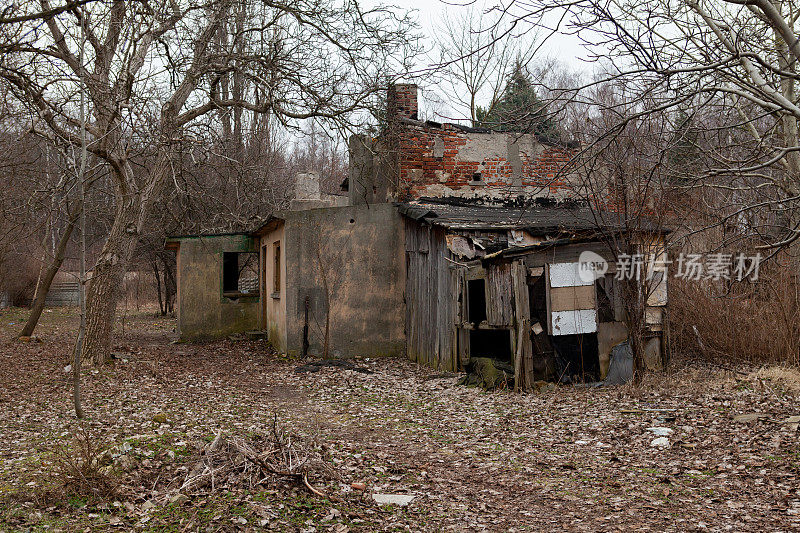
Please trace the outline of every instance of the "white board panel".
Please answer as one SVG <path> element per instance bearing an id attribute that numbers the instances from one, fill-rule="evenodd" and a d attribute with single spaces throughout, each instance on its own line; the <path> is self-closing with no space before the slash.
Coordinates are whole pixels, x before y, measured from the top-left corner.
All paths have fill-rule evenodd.
<path id="1" fill-rule="evenodd" d="M 653 273 L 653 279 L 648 281 L 648 289 L 652 292 L 648 295 L 647 304 L 649 306 L 667 306 L 667 272 L 658 270 Z"/>
<path id="2" fill-rule="evenodd" d="M 584 310 L 560 311 L 551 313 L 552 326 L 551 330 L 553 335 L 566 335 L 592 333 L 597 331 L 596 309 Z"/>
<path id="3" fill-rule="evenodd" d="M 579 262 L 572 263 L 554 263 L 549 265 L 549 270 L 550 286 L 554 288 L 559 287 L 568 287 L 593 285 L 595 280 L 591 280 L 586 281 L 582 279 L 579 274 Z"/>

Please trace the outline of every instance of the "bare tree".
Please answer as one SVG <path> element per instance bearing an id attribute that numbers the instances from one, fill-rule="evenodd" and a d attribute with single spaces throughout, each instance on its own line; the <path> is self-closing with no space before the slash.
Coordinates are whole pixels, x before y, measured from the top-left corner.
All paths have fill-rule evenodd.
<path id="1" fill-rule="evenodd" d="M 86 81 L 85 72 L 82 68 L 79 73 L 79 86 L 80 96 L 79 103 L 80 153 L 77 168 L 78 197 L 80 216 L 80 257 L 79 278 L 80 322 L 74 350 L 73 363 L 73 401 L 77 419 L 84 417 L 80 391 L 81 379 L 82 349 L 86 334 L 87 316 L 87 309 L 86 286 L 87 282 L 86 257 L 86 189 L 85 184 L 88 162 L 88 151 L 86 97 L 85 87 Z M 81 25 L 78 60 L 79 65 L 83 65 L 87 42 L 86 25 Z M 85 12 L 82 8 L 79 12 L 81 19 L 85 18 Z"/>
<path id="2" fill-rule="evenodd" d="M 46 18 L 58 15 L 65 12 L 79 8 L 82 6 L 99 0 L 68 0 L 62 4 L 38 11 L 34 10 L 21 14 L 17 14 L 18 6 L 13 3 L 6 6 L 0 13 L 0 25 L 5 24 L 12 24 Z"/>
<path id="3" fill-rule="evenodd" d="M 497 16 L 479 11 L 473 5 L 459 10 L 450 11 L 439 23 L 435 33 L 434 61 L 441 80 L 438 85 L 452 102 L 464 110 L 474 125 L 477 121 L 478 108 L 482 101 L 486 103 L 485 110 L 489 114 L 499 99 L 513 69 L 517 65 L 526 69 L 533 60 L 537 50 L 534 32 L 525 32 L 521 34 L 503 25 L 503 20 L 497 21 Z"/>
<path id="4" fill-rule="evenodd" d="M 573 33 L 583 40 L 589 58 L 596 60 L 600 69 L 595 77 L 572 93 L 572 101 L 587 106 L 587 120 L 604 111 L 617 118 L 593 143 L 613 135 L 644 115 L 665 114 L 675 119 L 685 112 L 697 128 L 704 128 L 705 143 L 697 146 L 703 152 L 702 165 L 684 169 L 683 187 L 715 189 L 726 203 L 717 224 L 726 224 L 755 213 L 747 227 L 748 236 L 760 238 L 765 249 L 783 248 L 800 238 L 800 216 L 797 202 L 800 198 L 800 141 L 797 122 L 800 117 L 796 84 L 800 46 L 794 26 L 800 8 L 794 2 L 759 0 L 692 0 L 685 2 L 662 0 L 647 2 L 580 0 L 554 4 L 534 0 L 514 2 L 503 9 L 506 26 L 528 25 L 532 30 Z M 592 100 L 592 87 L 611 82 L 625 97 L 609 105 Z"/>
<path id="5" fill-rule="evenodd" d="M 645 114 L 635 120 L 626 121 L 625 127 L 616 129 L 614 135 L 606 135 L 608 130 L 616 127 L 621 115 L 637 114 L 646 106 L 655 104 L 638 99 L 626 102 L 609 85 L 596 86 L 593 99 L 607 108 L 614 107 L 615 113 L 602 112 L 573 132 L 587 148 L 568 166 L 574 185 L 575 196 L 589 204 L 596 219 L 598 237 L 608 248 L 617 265 L 614 283 L 618 284 L 633 357 L 634 380 L 638 382 L 644 376 L 646 335 L 650 325 L 662 326 L 664 320 L 663 309 L 668 266 L 667 251 L 668 241 L 663 237 L 670 218 L 672 201 L 670 179 L 673 174 L 669 159 L 670 147 L 675 141 L 672 123 L 663 114 Z M 609 302 L 615 301 L 614 291 L 609 291 Z"/>
<path id="6" fill-rule="evenodd" d="M 86 334 L 82 352 L 85 364 L 100 364 L 108 358 L 117 302 L 126 268 L 154 204 L 166 180 L 174 178 L 180 143 L 196 128 L 210 127 L 221 110 L 244 110 L 256 114 L 268 113 L 284 127 L 315 116 L 344 128 L 374 105 L 374 97 L 391 67 L 400 67 L 409 50 L 408 20 L 383 7 L 365 9 L 355 2 L 209 0 L 125 2 L 121 0 L 92 4 L 84 11 L 73 9 L 53 15 L 49 0 L 41 0 L 37 9 L 46 14 L 44 22 L 24 20 L 9 30 L 23 37 L 10 43 L 0 65 L 0 76 L 17 100 L 30 109 L 32 130 L 80 146 L 80 121 L 75 115 L 80 79 L 84 77 L 90 106 L 87 151 L 106 165 L 111 179 L 115 214 L 87 290 Z M 231 76 L 251 82 L 251 91 L 224 95 L 223 80 Z M 88 41 L 86 61 L 77 58 L 80 28 Z M 144 169 L 135 165 L 135 156 L 147 153 L 150 162 Z M 234 26 L 227 39 L 218 39 L 219 33 L 230 27 Z M 246 9 L 246 18 L 232 15 Z"/>

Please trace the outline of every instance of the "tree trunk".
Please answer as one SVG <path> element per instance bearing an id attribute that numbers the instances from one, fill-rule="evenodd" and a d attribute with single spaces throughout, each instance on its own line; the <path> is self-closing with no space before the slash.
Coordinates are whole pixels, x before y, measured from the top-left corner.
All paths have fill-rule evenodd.
<path id="1" fill-rule="evenodd" d="M 158 300 L 159 305 L 159 309 L 161 316 L 166 316 L 166 309 L 165 298 L 162 298 L 162 286 L 160 273 L 158 267 L 157 260 L 157 256 L 151 258 L 151 264 L 153 271 L 156 283 L 156 289 Z"/>
<path id="2" fill-rule="evenodd" d="M 20 337 L 28 337 L 32 335 L 37 325 L 45 306 L 45 302 L 53 280 L 64 260 L 66 253 L 66 249 L 75 225 L 81 207 L 79 203 L 72 213 L 71 213 L 66 227 L 59 241 L 52 261 L 45 274 L 39 281 L 36 292 L 36 296 L 34 300 L 30 314 L 20 334 Z"/>
<path id="3" fill-rule="evenodd" d="M 640 384 L 645 372 L 644 347 L 645 317 L 646 299 L 641 280 L 633 279 L 626 281 L 625 285 L 627 325 L 629 332 L 629 341 L 633 357 L 633 384 Z"/>
<path id="4" fill-rule="evenodd" d="M 86 335 L 81 354 L 82 361 L 89 366 L 102 364 L 109 360 L 117 304 L 123 285 L 128 263 L 138 242 L 143 225 L 152 207 L 153 203 L 171 168 L 171 149 L 166 140 L 160 149 L 159 156 L 151 171 L 149 179 L 143 188 L 138 189 L 132 168 L 125 164 L 117 176 L 118 190 L 116 199 L 117 209 L 111 230 L 93 270 L 86 296 L 87 314 Z M 161 133 L 165 140 L 174 137 L 165 133 Z M 174 128 L 166 130 L 174 134 Z M 161 118 L 168 123 L 168 118 Z"/>
<path id="5" fill-rule="evenodd" d="M 165 305 L 166 313 L 170 314 L 174 312 L 174 303 L 177 290 L 177 286 L 175 278 L 176 274 L 173 269 L 174 263 L 171 256 L 168 260 L 163 254 L 161 257 L 164 268 L 164 279 Z"/>
<path id="6" fill-rule="evenodd" d="M 111 343 L 117 304 L 124 282 L 127 265 L 137 242 L 145 207 L 138 194 L 132 198 L 122 200 L 115 217 L 111 230 L 92 273 L 86 296 L 87 300 L 86 335 L 82 351 L 82 363 L 88 366 L 101 365 L 110 359 Z"/>

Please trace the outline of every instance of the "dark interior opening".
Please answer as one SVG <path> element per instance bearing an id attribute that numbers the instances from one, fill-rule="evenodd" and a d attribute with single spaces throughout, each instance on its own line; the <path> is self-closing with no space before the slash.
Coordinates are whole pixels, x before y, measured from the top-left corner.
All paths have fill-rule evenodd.
<path id="1" fill-rule="evenodd" d="M 529 296 L 531 319 L 532 324 L 539 322 L 542 327 L 547 331 L 547 314 L 546 291 L 545 280 L 544 276 L 537 276 L 532 284 L 528 285 L 529 289 Z"/>
<path id="2" fill-rule="evenodd" d="M 470 358 L 484 357 L 488 357 L 509 363 L 513 361 L 511 346 L 511 339 L 509 330 L 504 329 L 490 330 L 481 330 L 470 330 Z"/>
<path id="3" fill-rule="evenodd" d="M 247 294 L 256 295 L 259 291 L 259 252 L 223 252 L 222 263 L 222 292 L 228 294 Z"/>
<path id="4" fill-rule="evenodd" d="M 468 290 L 468 321 L 474 324 L 478 324 L 487 319 L 485 283 L 485 279 L 468 280 L 467 286 Z"/>
<path id="5" fill-rule="evenodd" d="M 239 253 L 235 252 L 223 252 L 223 292 L 238 292 L 239 266 Z"/>
<path id="6" fill-rule="evenodd" d="M 557 375 L 562 383 L 585 382 L 591 382 L 599 379 L 599 364 L 598 341 L 596 333 L 584 334 L 552 336 L 551 340 L 556 356 Z"/>
<path id="7" fill-rule="evenodd" d="M 528 286 L 531 318 L 532 329 L 531 333 L 533 362 L 533 372 L 535 380 L 548 380 L 557 378 L 557 368 L 555 354 L 548 333 L 548 321 L 545 280 L 545 276 L 536 276 Z M 541 329 L 534 327 L 538 324 Z"/>
<path id="8" fill-rule="evenodd" d="M 615 279 L 611 276 L 606 276 L 598 279 L 595 284 L 596 289 L 597 309 L 597 321 L 602 323 L 607 322 L 613 322 L 615 319 L 615 311 L 613 298 L 614 296 L 614 287 Z"/>

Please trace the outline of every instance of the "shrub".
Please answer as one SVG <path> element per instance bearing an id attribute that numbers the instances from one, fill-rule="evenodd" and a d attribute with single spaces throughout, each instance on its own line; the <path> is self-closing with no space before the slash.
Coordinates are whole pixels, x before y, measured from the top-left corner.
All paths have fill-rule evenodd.
<path id="1" fill-rule="evenodd" d="M 800 285 L 787 267 L 779 265 L 770 265 L 761 272 L 757 282 L 701 282 L 670 278 L 669 338 L 673 353 L 691 358 L 697 358 L 716 363 L 742 362 L 760 364 L 774 363 L 798 365 L 798 349 L 800 345 Z"/>
<path id="2" fill-rule="evenodd" d="M 55 450 L 54 472 L 58 481 L 62 485 L 66 495 L 91 503 L 106 501 L 114 498 L 119 493 L 119 484 L 104 463 L 106 457 L 96 439 L 82 426 L 75 436 L 72 447 L 60 447 Z"/>

